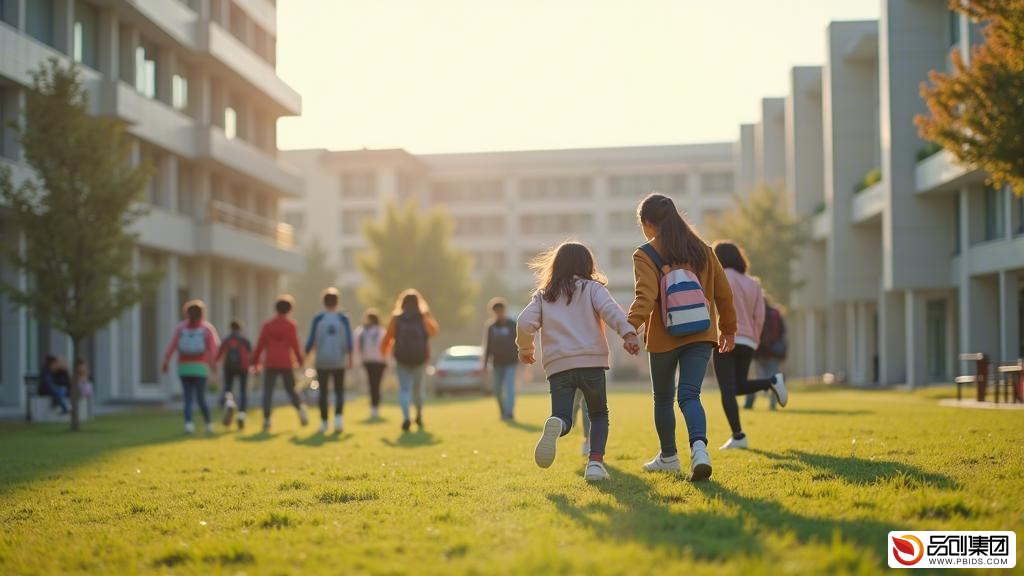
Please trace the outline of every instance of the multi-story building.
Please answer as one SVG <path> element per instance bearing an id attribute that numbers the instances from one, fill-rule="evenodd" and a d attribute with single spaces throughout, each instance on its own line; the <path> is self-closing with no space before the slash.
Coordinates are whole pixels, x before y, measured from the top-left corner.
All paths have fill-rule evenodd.
<path id="1" fill-rule="evenodd" d="M 1024 356 L 1024 202 L 1008 190 L 987 188 L 984 174 L 959 167 L 951 155 L 920 139 L 913 117 L 927 111 L 918 89 L 931 70 L 948 70 L 951 52 L 957 49 L 969 64 L 971 45 L 982 41 L 978 27 L 940 1 L 883 0 L 879 22 L 834 22 L 827 31 L 827 59 L 821 68 L 794 68 L 785 112 L 787 184 L 795 214 L 807 222 L 811 238 L 793 272 L 806 283 L 793 296 L 790 324 L 794 342 L 791 369 L 804 377 L 834 372 L 855 383 L 920 384 L 949 381 L 958 369 L 957 352 L 984 352 L 995 360 L 1009 361 Z M 740 167 L 766 162 L 760 150 L 740 144 L 739 149 L 755 156 L 738 160 Z M 750 129 L 744 126 L 740 136 L 750 138 Z"/>
<path id="2" fill-rule="evenodd" d="M 20 118 L 31 71 L 50 58 L 79 63 L 91 113 L 124 119 L 138 158 L 150 161 L 157 171 L 146 190 L 149 214 L 137 224 L 136 267 L 164 272 L 158 288 L 87 344 L 99 402 L 167 399 L 179 389 L 172 377 L 159 374 L 160 358 L 186 299 L 201 298 L 208 302 L 211 320 L 221 329 L 234 317 L 254 328 L 270 306 L 281 274 L 303 268 L 290 227 L 278 221 L 278 200 L 302 193 L 302 179 L 277 159 L 276 118 L 300 113 L 302 99 L 275 74 L 276 4 L 271 0 L 0 0 L 0 118 L 5 123 Z M 26 401 L 23 375 L 36 372 L 45 353 L 69 355 L 68 340 L 25 312 L 0 302 L 0 407 L 22 407 Z M 12 130 L 4 127 L 0 141 L 0 163 L 11 168 L 16 179 L 32 178 Z M 19 243 L 19 234 L 4 218 L 0 206 L 0 233 L 5 243 Z M 0 264 L 5 279 L 24 285 L 29 281 L 8 265 Z"/>
<path id="3" fill-rule="evenodd" d="M 635 214 L 638 201 L 653 190 L 671 195 L 699 229 L 708 217 L 728 210 L 735 187 L 733 146 L 727 142 L 695 145 L 417 155 L 400 150 L 323 151 L 305 150 L 284 152 L 284 157 L 307 175 L 307 195 L 284 203 L 285 218 L 297 228 L 300 238 L 315 238 L 334 255 L 341 271 L 339 282 L 345 286 L 356 286 L 361 280 L 353 256 L 366 246 L 360 229 L 363 222 L 380 216 L 388 202 L 414 198 L 424 207 L 444 206 L 454 221 L 454 243 L 472 255 L 477 275 L 495 274 L 515 293 L 525 297 L 534 280 L 525 264 L 539 252 L 569 237 L 588 243 L 609 277 L 611 290 L 626 304 L 631 300 L 633 252 L 642 241 Z"/>

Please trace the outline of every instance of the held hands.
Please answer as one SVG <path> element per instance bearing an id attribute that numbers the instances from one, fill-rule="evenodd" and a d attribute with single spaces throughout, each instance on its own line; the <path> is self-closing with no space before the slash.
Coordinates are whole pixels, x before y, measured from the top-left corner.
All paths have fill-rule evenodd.
<path id="1" fill-rule="evenodd" d="M 535 362 L 535 358 L 533 352 L 519 352 L 519 358 L 520 362 L 527 365 L 533 365 Z"/>
<path id="2" fill-rule="evenodd" d="M 166 375 L 169 371 L 169 366 L 168 362 L 164 362 L 162 365 L 161 369 L 161 373 Z"/>
<path id="3" fill-rule="evenodd" d="M 641 348 L 637 334 L 635 332 L 624 335 L 624 342 L 623 347 L 625 351 L 631 355 L 637 355 Z"/>
<path id="4" fill-rule="evenodd" d="M 732 351 L 735 347 L 735 335 L 731 334 L 721 334 L 719 342 L 719 352 L 723 353 L 727 353 Z"/>

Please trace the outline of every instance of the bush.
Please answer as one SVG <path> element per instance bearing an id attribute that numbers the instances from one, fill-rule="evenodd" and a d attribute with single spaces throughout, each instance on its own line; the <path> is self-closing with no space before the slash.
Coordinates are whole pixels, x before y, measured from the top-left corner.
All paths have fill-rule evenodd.
<path id="1" fill-rule="evenodd" d="M 858 193 L 880 182 L 882 178 L 881 170 L 878 168 L 874 168 L 868 172 L 856 186 L 854 192 Z"/>

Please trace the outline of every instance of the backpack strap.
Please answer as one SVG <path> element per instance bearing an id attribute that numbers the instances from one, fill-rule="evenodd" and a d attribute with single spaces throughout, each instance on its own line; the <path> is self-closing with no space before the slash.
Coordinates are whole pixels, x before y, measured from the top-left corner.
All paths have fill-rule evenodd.
<path id="1" fill-rule="evenodd" d="M 646 243 L 639 247 L 643 251 L 651 258 L 658 272 L 659 277 L 663 274 L 664 262 L 660 256 L 650 243 Z"/>

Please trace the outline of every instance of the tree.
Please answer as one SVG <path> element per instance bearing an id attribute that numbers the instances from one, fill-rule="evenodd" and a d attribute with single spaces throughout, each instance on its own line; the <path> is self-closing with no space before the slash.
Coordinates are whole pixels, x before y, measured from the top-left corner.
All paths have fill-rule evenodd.
<path id="1" fill-rule="evenodd" d="M 378 307 L 385 315 L 392 309 L 397 295 L 406 288 L 416 288 L 424 295 L 442 327 L 456 329 L 465 326 L 471 316 L 477 287 L 470 277 L 471 260 L 467 254 L 451 245 L 452 224 L 446 213 L 439 208 L 424 213 L 413 200 L 401 207 L 394 203 L 388 206 L 383 219 L 365 224 L 364 233 L 368 242 L 368 249 L 357 258 L 357 263 L 364 276 L 364 283 L 358 292 L 362 305 Z"/>
<path id="2" fill-rule="evenodd" d="M 1024 100 L 1020 99 L 1024 91 L 1024 0 L 950 0 L 950 7 L 970 17 L 973 22 L 986 21 L 983 43 L 971 49 L 970 66 L 966 66 L 958 49 L 952 52 L 953 73 L 932 71 L 929 76 L 930 84 L 922 82 L 921 91 L 931 116 L 918 115 L 915 121 L 923 138 L 939 143 L 953 154 L 962 165 L 986 171 L 992 186 L 1010 185 L 1017 194 L 1024 194 Z"/>
<path id="3" fill-rule="evenodd" d="M 801 225 L 787 209 L 784 195 L 773 188 L 762 186 L 752 191 L 748 197 L 734 197 L 732 209 L 721 217 L 710 219 L 708 229 L 713 239 L 729 239 L 736 242 L 745 250 L 750 262 L 750 273 L 759 276 L 766 292 L 783 305 L 789 305 L 791 292 L 801 284 L 791 275 L 791 263 L 799 257 L 800 248 L 806 239 Z"/>
<path id="4" fill-rule="evenodd" d="M 4 246 L 1 253 L 19 270 L 33 280 L 31 289 L 25 290 L 5 282 L 0 288 L 15 304 L 26 307 L 35 317 L 47 320 L 71 339 L 75 356 L 79 356 L 83 342 L 141 300 L 158 279 L 158 273 L 139 273 L 132 264 L 137 235 L 129 231 L 143 214 L 143 190 L 153 171 L 147 164 L 133 164 L 131 143 L 118 119 L 90 116 L 87 112 L 87 98 L 76 66 L 64 67 L 54 58 L 32 73 L 32 84 L 27 94 L 23 127 L 15 126 L 28 165 L 34 170 L 34 177 L 16 186 L 9 169 L 0 170 L 0 203 L 8 208 L 10 221 L 22 234 L 25 246 Z M 71 430 L 79 429 L 79 390 L 71 386 Z"/>
<path id="5" fill-rule="evenodd" d="M 300 326 L 307 327 L 310 321 L 322 309 L 321 296 L 323 290 L 335 284 L 338 273 L 337 269 L 329 264 L 329 256 L 315 237 L 306 250 L 305 255 L 305 268 L 303 273 L 290 278 L 288 284 L 288 291 L 296 299 L 295 316 Z"/>

